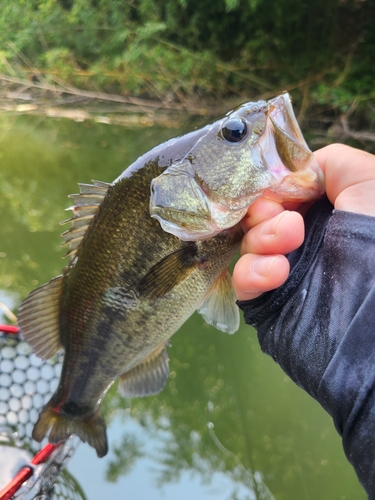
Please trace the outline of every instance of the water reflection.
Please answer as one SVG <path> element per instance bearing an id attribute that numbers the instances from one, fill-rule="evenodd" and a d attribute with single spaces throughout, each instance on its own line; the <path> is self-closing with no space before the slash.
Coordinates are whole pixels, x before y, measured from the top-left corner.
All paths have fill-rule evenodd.
<path id="1" fill-rule="evenodd" d="M 202 318 L 196 315 L 172 338 L 171 359 L 171 375 L 164 391 L 159 396 L 124 401 L 113 386 L 104 401 L 103 409 L 109 426 L 110 454 L 100 461 L 87 445 L 80 445 L 71 459 L 69 468 L 91 500 L 110 498 L 175 498 L 257 498 L 298 499 L 366 498 L 353 471 L 345 459 L 339 439 L 328 416 L 311 400 L 288 380 L 271 360 L 260 353 L 255 334 L 250 328 L 242 326 L 237 334 L 229 336 L 204 325 Z M 34 288 L 60 273 L 63 265 L 59 222 L 67 218 L 62 209 L 69 206 L 68 194 L 77 192 L 77 182 L 90 182 L 91 178 L 110 182 L 139 155 L 177 132 L 159 129 L 121 129 L 104 125 L 45 120 L 29 117 L 21 117 L 16 121 L 7 117 L 0 126 L 0 299 L 13 309 Z"/>

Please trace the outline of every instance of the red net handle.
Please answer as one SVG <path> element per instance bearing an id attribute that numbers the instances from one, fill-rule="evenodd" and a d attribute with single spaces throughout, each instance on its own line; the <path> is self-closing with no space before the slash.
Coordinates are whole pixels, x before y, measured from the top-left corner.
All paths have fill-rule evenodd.
<path id="1" fill-rule="evenodd" d="M 8 484 L 7 486 L 0 491 L 0 500 L 9 500 L 15 494 L 25 481 L 31 477 L 33 473 L 33 468 L 28 466 L 24 466 L 19 472 Z M 38 465 L 45 462 L 49 458 L 53 451 L 59 447 L 60 443 L 54 445 L 50 444 L 45 445 L 34 457 L 31 461 L 31 465 Z"/>
<path id="2" fill-rule="evenodd" d="M 19 333 L 20 330 L 18 326 L 16 326 L 0 324 L 0 332 L 10 334 L 15 334 Z"/>

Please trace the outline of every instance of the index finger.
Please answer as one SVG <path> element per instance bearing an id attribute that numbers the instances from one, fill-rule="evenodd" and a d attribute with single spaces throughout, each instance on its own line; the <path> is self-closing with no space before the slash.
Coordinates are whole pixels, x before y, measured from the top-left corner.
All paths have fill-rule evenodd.
<path id="1" fill-rule="evenodd" d="M 285 210 L 282 204 L 280 203 L 265 197 L 260 197 L 250 206 L 247 213 L 241 222 L 242 229 L 246 233 L 253 227 L 264 221 L 272 218 L 281 213 Z"/>
<path id="2" fill-rule="evenodd" d="M 291 211 L 295 211 L 304 216 L 312 204 L 312 202 L 307 202 L 305 203 L 292 201 L 278 202 L 263 195 L 250 206 L 247 213 L 240 223 L 245 234 L 253 227 L 261 223 L 278 215 L 286 210 Z"/>

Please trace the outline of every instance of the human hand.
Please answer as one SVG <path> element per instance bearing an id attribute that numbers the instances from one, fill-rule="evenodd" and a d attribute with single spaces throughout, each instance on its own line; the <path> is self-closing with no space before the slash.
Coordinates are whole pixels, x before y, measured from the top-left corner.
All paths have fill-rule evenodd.
<path id="1" fill-rule="evenodd" d="M 281 286 L 289 276 L 289 263 L 285 255 L 299 247 L 304 241 L 304 223 L 302 215 L 306 210 L 306 204 L 281 204 L 263 197 L 250 206 L 247 216 L 243 219 L 242 224 L 245 234 L 241 247 L 241 256 L 234 269 L 232 281 L 238 300 L 243 301 L 253 299 L 266 292 Z M 327 196 L 336 209 L 368 215 L 375 216 L 375 156 L 363 151 L 339 144 L 332 144 L 313 153 L 325 175 Z"/>

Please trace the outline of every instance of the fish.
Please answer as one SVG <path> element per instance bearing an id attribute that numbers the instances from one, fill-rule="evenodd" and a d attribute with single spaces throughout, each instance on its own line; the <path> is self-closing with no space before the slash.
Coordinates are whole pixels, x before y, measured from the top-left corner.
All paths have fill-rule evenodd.
<path id="1" fill-rule="evenodd" d="M 243 234 L 240 223 L 250 204 L 263 195 L 279 200 L 314 200 L 324 193 L 323 175 L 304 139 L 293 112 L 289 95 L 285 93 L 270 100 L 245 103 L 211 124 L 161 144 L 140 157 L 113 182 L 94 181 L 90 184 L 79 184 L 80 193 L 71 195 L 73 216 L 63 223 L 70 223 L 70 228 L 62 234 L 69 262 L 60 275 L 30 293 L 20 306 L 18 320 L 22 335 L 41 359 L 47 359 L 64 349 L 64 359 L 58 387 L 42 411 L 34 427 L 32 437 L 39 442 L 47 435 L 51 444 L 63 441 L 73 434 L 94 448 L 99 458 L 105 456 L 108 450 L 105 420 L 99 407 L 110 386 L 118 379 L 118 392 L 125 398 L 140 397 L 159 393 L 165 386 L 169 372 L 168 345 L 173 334 L 197 310 L 206 322 L 227 333 L 234 333 L 239 327 L 239 314 L 228 268 L 238 250 Z"/>

